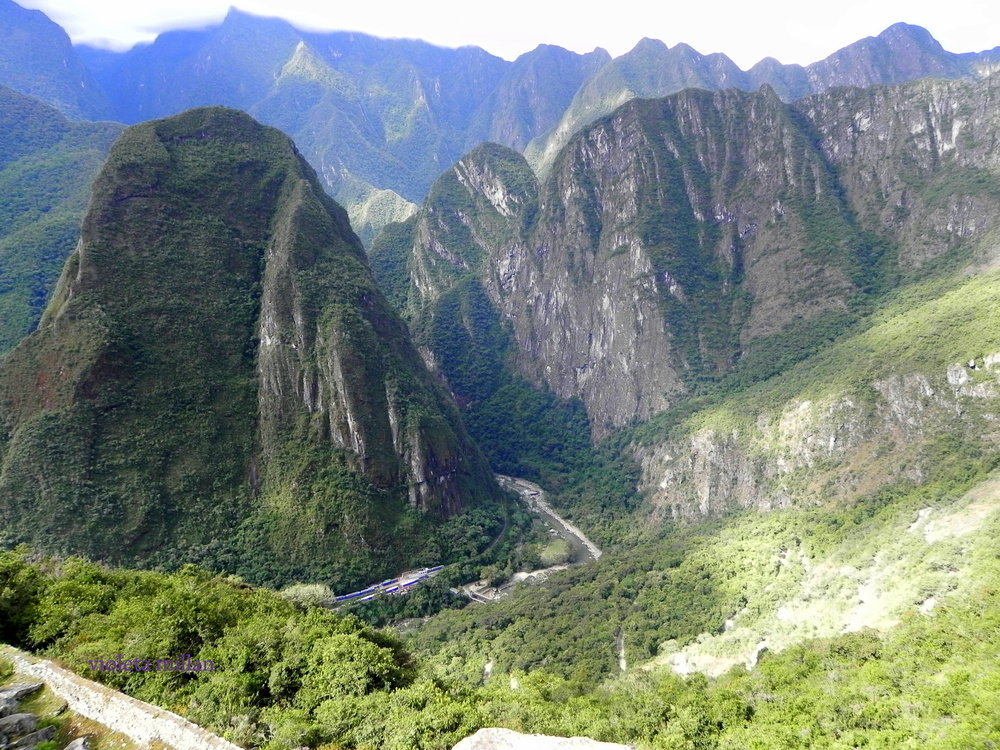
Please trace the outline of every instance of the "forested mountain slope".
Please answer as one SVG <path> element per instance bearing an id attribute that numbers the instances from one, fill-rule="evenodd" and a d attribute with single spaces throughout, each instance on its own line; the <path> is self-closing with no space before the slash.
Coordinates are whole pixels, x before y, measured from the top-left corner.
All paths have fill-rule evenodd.
<path id="1" fill-rule="evenodd" d="M 402 624 L 410 645 L 307 606 L 292 588 L 288 600 L 189 568 L 170 574 L 116 571 L 78 560 L 40 560 L 27 551 L 0 553 L 0 635 L 76 663 L 130 649 L 206 652 L 228 668 L 201 681 L 109 672 L 108 680 L 268 750 L 307 747 L 445 748 L 482 725 L 636 743 L 640 747 L 969 747 L 1000 742 L 997 695 L 1000 336 L 1000 123 L 994 53 L 951 55 L 918 28 L 901 24 L 804 69 L 767 60 L 745 73 L 723 57 L 647 41 L 619 60 L 543 47 L 510 64 L 471 48 L 452 51 L 349 34 L 313 34 L 234 11 L 219 28 L 172 33 L 123 55 L 86 49 L 82 55 L 136 119 L 217 98 L 255 112 L 294 134 L 316 173 L 283 135 L 234 110 L 201 109 L 127 129 L 96 183 L 82 235 L 38 330 L 0 360 L 0 543 L 133 565 L 176 567 L 190 560 L 258 582 L 323 581 L 341 592 L 413 565 L 480 560 L 502 534 L 524 554 L 523 517 L 504 503 L 444 384 L 497 469 L 544 480 L 555 505 L 598 540 L 606 554 L 492 603 Z M 12 94 L 14 119 L 46 122 L 10 141 L 13 166 L 58 150 L 86 134 Z M 424 205 L 373 240 L 370 265 L 342 210 L 326 197 L 319 180 L 384 219 L 410 212 L 398 189 Z M 519 150 L 564 117 L 542 153 L 541 177 Z M 475 569 L 465 565 L 427 596 L 453 607 L 448 586 Z"/>
<path id="2" fill-rule="evenodd" d="M 684 92 L 662 100 L 630 102 L 574 137 L 540 186 L 521 156 L 499 147 L 477 148 L 443 176 L 415 219 L 375 242 L 375 266 L 386 278 L 406 258 L 413 282 L 392 286 L 420 332 L 449 317 L 448 298 L 478 282 L 500 327 L 509 326 L 519 371 L 583 399 L 603 447 L 639 464 L 642 504 L 628 508 L 630 534 L 615 528 L 599 565 L 565 573 L 495 606 L 442 614 L 412 635 L 444 673 L 469 680 L 539 669 L 563 675 L 560 690 L 635 667 L 726 675 L 706 688 L 719 700 L 765 688 L 768 700 L 750 700 L 745 715 L 709 719 L 686 736 L 712 748 L 756 736 L 768 748 L 807 726 L 803 747 L 853 735 L 886 749 L 921 736 L 930 747 L 995 736 L 997 728 L 976 713 L 994 678 L 975 673 L 958 702 L 938 702 L 933 684 L 964 671 L 969 644 L 988 638 L 997 572 L 993 535 L 1000 503 L 995 471 L 1000 461 L 996 411 L 1000 382 L 1000 323 L 997 319 L 998 116 L 994 77 L 978 82 L 943 81 L 832 90 L 785 106 L 772 92 Z M 647 392 L 663 396 L 667 365 L 678 383 L 668 405 L 639 425 L 595 423 L 607 403 L 588 394 L 602 393 L 629 408 Z M 603 499 L 555 493 L 566 513 L 598 528 L 611 510 Z M 829 701 L 854 690 L 871 692 L 839 713 Z M 840 653 L 864 676 L 842 686 Z M 573 360 L 549 355 L 572 350 L 578 330 L 591 335 Z M 927 664 L 927 681 L 903 667 L 889 676 L 890 664 Z M 627 340 L 615 358 L 594 347 Z M 679 711 L 666 720 L 676 733 L 686 720 Z M 917 695 L 918 711 L 902 706 L 903 695 Z M 464 326 L 469 340 L 487 341 L 474 326 Z M 712 358 L 713 347 L 725 342 L 729 355 Z M 567 324 L 582 309 L 587 323 Z M 661 349 L 635 344 L 644 335 Z M 635 675 L 617 686 L 645 684 Z M 431 350 L 446 376 L 446 358 Z"/>
<path id="3" fill-rule="evenodd" d="M 451 553 L 433 539 L 435 525 L 473 506 L 497 513 L 500 494 L 484 460 L 467 437 L 454 406 L 428 374 L 400 322 L 371 278 L 365 255 L 342 210 L 328 198 L 287 137 L 237 112 L 216 107 L 130 128 L 116 143 L 96 183 L 81 237 L 38 330 L 0 362 L 0 526 L 5 544 L 29 541 L 49 550 L 145 564 L 198 558 L 267 581 L 308 574 L 346 585 Z"/>
<path id="4" fill-rule="evenodd" d="M 76 244 L 92 181 L 103 161 L 113 139 L 120 133 L 122 126 L 112 123 L 72 123 L 55 110 L 28 96 L 0 86 L 0 254 L 0 353 L 6 352 L 36 326 L 65 261 Z"/>
<path id="5" fill-rule="evenodd" d="M 13 55 L 0 73 L 0 82 L 66 109 L 65 96 L 35 84 L 71 78 L 71 89 L 91 97 L 71 111 L 72 116 L 113 118 L 128 123 L 175 114 L 191 106 L 220 105 L 238 107 L 293 137 L 334 197 L 347 206 L 356 227 L 367 243 L 384 224 L 407 217 L 440 172 L 481 141 L 494 141 L 525 152 L 540 175 L 548 172 L 557 153 L 576 131 L 634 97 L 660 97 L 691 87 L 753 91 L 767 83 L 786 102 L 839 85 L 893 84 L 925 77 L 980 79 L 998 67 L 1000 52 L 949 53 L 922 28 L 899 23 L 809 66 L 783 65 L 769 57 L 745 72 L 722 54 L 702 55 L 684 43 L 671 47 L 647 38 L 628 53 L 613 60 L 601 49 L 582 55 L 544 44 L 509 63 L 472 46 L 449 50 L 413 40 L 384 40 L 358 33 L 300 31 L 281 19 L 258 17 L 232 9 L 222 23 L 202 30 L 164 32 L 154 42 L 120 53 L 83 46 L 69 50 L 60 29 L 42 16 L 7 2 L 12 34 L 34 50 L 29 57 Z M 65 61 L 60 71 L 37 70 L 38 60 Z"/>
<path id="6" fill-rule="evenodd" d="M 111 118 L 111 106 L 103 87 L 95 81 L 90 69 L 84 64 L 65 31 L 40 11 L 26 9 L 11 0 L 3 0 L 0 4 L 0 39 L 4 40 L 0 48 L 0 84 L 41 100 L 71 119 L 103 120 Z"/>
<path id="7" fill-rule="evenodd" d="M 556 48 L 542 47 L 511 64 L 473 46 L 450 50 L 413 40 L 385 40 L 354 32 L 312 33 L 298 31 L 284 21 L 253 16 L 232 9 L 222 24 L 202 31 L 166 32 L 153 43 L 122 54 L 84 48 L 80 51 L 113 101 L 117 118 L 129 123 L 176 113 L 188 107 L 217 104 L 240 108 L 289 134 L 314 166 L 331 194 L 347 203 L 360 230 L 366 217 L 376 228 L 405 215 L 407 201 L 420 201 L 437 175 L 471 145 L 493 137 L 511 138 L 524 143 L 554 125 L 580 83 L 608 57 L 604 54 L 579 55 Z"/>

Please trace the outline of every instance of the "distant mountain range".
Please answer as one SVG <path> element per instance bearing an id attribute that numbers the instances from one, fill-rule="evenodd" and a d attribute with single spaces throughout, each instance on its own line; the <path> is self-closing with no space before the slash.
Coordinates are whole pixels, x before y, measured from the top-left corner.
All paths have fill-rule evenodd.
<path id="1" fill-rule="evenodd" d="M 348 208 L 363 239 L 370 240 L 383 224 L 409 215 L 439 174 L 482 141 L 493 141 L 525 153 L 532 164 L 544 173 L 569 135 L 633 97 L 662 97 L 689 87 L 754 91 L 767 84 L 786 102 L 839 85 L 893 84 L 925 77 L 979 79 L 1000 67 L 1000 47 L 984 53 L 947 53 L 923 28 L 898 23 L 876 37 L 861 40 L 810 66 L 784 65 L 769 57 L 745 72 L 723 54 L 702 55 L 684 43 L 671 47 L 649 38 L 615 60 L 601 49 L 582 55 L 545 44 L 509 63 L 476 47 L 447 49 L 412 40 L 386 40 L 358 33 L 314 33 L 300 31 L 284 20 L 254 16 L 232 9 L 221 24 L 197 31 L 174 31 L 161 34 L 154 42 L 122 53 L 68 44 L 64 31 L 37 11 L 26 11 L 10 0 L 0 2 L 0 26 L 9 41 L 0 52 L 0 84 L 39 98 L 74 119 L 113 119 L 127 124 L 172 115 L 194 106 L 223 105 L 241 109 L 289 134 L 319 173 L 328 191 Z"/>
<path id="2" fill-rule="evenodd" d="M 745 421 L 722 435 L 677 420 L 700 404 L 737 397 L 861 332 L 899 296 L 921 284 L 979 284 L 995 263 L 1000 201 L 996 155 L 1000 126 L 993 95 L 1000 52 L 948 53 L 922 28 L 900 24 L 809 66 L 783 66 L 770 58 L 743 72 L 727 58 L 645 39 L 618 59 L 543 46 L 509 63 L 471 46 L 456 50 L 348 33 L 312 33 L 233 10 L 220 25 L 199 31 L 175 31 L 125 53 L 67 46 L 58 26 L 7 1 L 0 4 L 2 21 L 53 54 L 34 58 L 35 80 L 12 53 L 4 64 L 0 178 L 9 180 L 0 240 L 59 213 L 63 232 L 26 255 L 20 239 L 0 251 L 28 259 L 0 270 L 0 303 L 11 313 L 0 346 L 12 346 L 37 320 L 83 214 L 83 194 L 119 125 L 66 120 L 109 117 L 131 124 L 213 104 L 240 109 L 292 136 L 251 163 L 278 152 L 284 183 L 308 186 L 303 201 L 268 197 L 269 185 L 232 170 L 239 139 L 210 154 L 180 146 L 205 127 L 268 133 L 230 110 L 205 109 L 128 130 L 95 190 L 82 236 L 38 333 L 3 360 L 0 385 L 7 399 L 3 491 L 45 505 L 52 485 L 73 486 L 88 523 L 65 530 L 84 546 L 103 506 L 86 482 L 113 487 L 110 506 L 134 490 L 147 517 L 122 515 L 131 535 L 122 558 L 172 543 L 170 520 L 154 498 L 219 497 L 291 567 L 315 552 L 357 560 L 353 573 L 384 569 L 394 542 L 370 543 L 371 529 L 405 528 L 399 497 L 442 518 L 468 505 L 492 507 L 494 488 L 486 466 L 436 378 L 449 388 L 493 460 L 533 470 L 572 445 L 578 459 L 596 442 L 647 419 L 646 438 L 628 449 L 659 512 L 686 517 L 769 503 L 784 474 L 761 456 L 783 440 L 811 440 L 792 427 L 778 436 Z M 922 410 L 888 386 L 891 368 L 872 374 L 844 353 L 859 389 L 837 392 L 865 407 L 852 425 L 833 428 L 824 459 L 853 467 L 862 447 L 892 456 L 959 427 L 930 407 Z M 224 247 L 203 262 L 224 269 L 211 285 L 193 260 L 184 274 L 166 262 L 153 268 L 99 256 L 100 242 L 141 247 L 144 233 L 185 258 L 198 250 L 199 212 L 214 201 L 228 208 L 213 219 L 249 258 Z M 929 347 L 905 361 L 937 390 L 945 367 L 1000 352 L 989 337 L 962 330 L 943 365 Z M 145 172 L 177 189 L 161 195 L 167 227 L 153 213 L 119 221 L 108 185 L 141 185 Z M 130 430 L 153 435 L 171 410 L 190 411 L 191 424 L 143 457 L 144 474 L 116 451 Z M 183 327 L 156 343 L 164 311 L 143 308 L 141 298 L 176 270 L 164 309 L 204 282 Z M 329 255 L 312 259 L 263 253 L 278 224 L 289 232 L 336 237 Z M 308 493 L 297 480 L 318 466 L 351 498 L 349 515 Z M 898 410 L 914 421 L 941 417 L 906 445 L 888 445 Z M 45 527 L 15 508 L 10 517 L 19 537 L 37 539 L 62 522 L 52 513 Z M 342 261 L 359 280 L 350 301 L 322 286 Z M 342 215 L 316 191 L 319 184 L 344 202 L 371 251 L 371 265 Z M 320 524 L 330 539 L 307 541 L 275 519 L 292 516 Z M 297 464 L 291 451 L 344 450 L 328 462 Z M 268 478 L 261 512 L 244 512 L 258 474 Z M 193 396 L 162 390 L 171 377 L 186 378 Z M 186 444 L 201 446 L 189 463 L 170 463 Z M 271 339 L 289 343 L 281 359 L 269 361 Z M 49 457 L 53 475 L 35 472 L 39 450 Z M 224 320 L 229 332 L 201 328 L 201 318 Z M 63 455 L 51 437 L 77 434 Z M 263 217 L 270 229 L 250 232 L 242 223 Z M 795 472 L 807 462 L 797 453 L 783 464 Z M 167 170 L 164 153 L 192 172 Z M 870 487 L 889 476 L 878 463 Z M 210 458 L 226 470 L 210 480 Z M 231 185 L 244 185 L 242 210 Z M 145 374 L 125 376 L 134 360 Z"/>
<path id="3" fill-rule="evenodd" d="M 383 226 L 412 216 L 437 177 L 477 144 L 487 140 L 521 151 L 542 178 L 572 134 L 634 97 L 655 98 L 688 88 L 756 90 L 766 84 L 785 102 L 835 86 L 891 84 L 927 77 L 981 79 L 1000 67 L 1000 50 L 957 54 L 946 51 L 922 28 L 898 23 L 876 37 L 861 40 L 810 66 L 782 65 L 770 57 L 744 72 L 723 54 L 703 55 L 683 43 L 672 47 L 648 38 L 615 60 L 602 50 L 583 55 L 545 44 L 509 63 L 473 46 L 449 50 L 414 40 L 386 40 L 352 32 L 312 33 L 299 31 L 283 20 L 257 17 L 232 9 L 221 24 L 197 31 L 172 31 L 124 53 L 72 45 L 64 31 L 39 11 L 27 11 L 11 0 L 0 0 L 0 84 L 40 100 L 75 120 L 113 120 L 127 124 L 175 114 L 194 106 L 223 105 L 241 109 L 289 134 L 320 176 L 325 187 L 348 211 L 354 229 L 368 246 Z M 0 327 L 0 352 L 33 327 L 69 246 L 65 243 L 47 253 L 45 290 L 26 292 L 27 284 L 13 264 L 0 269 L 20 295 Z M 83 215 L 80 201 L 66 219 L 70 227 Z M 77 186 L 83 192 L 97 165 L 91 165 Z"/>
<path id="4" fill-rule="evenodd" d="M 66 258 L 75 246 L 79 236 L 80 224 L 89 196 L 90 183 L 100 168 L 112 142 L 121 133 L 122 125 L 111 122 L 74 122 L 39 100 L 0 86 L 0 250 L 0 354 L 11 348 L 34 328 L 54 287 Z"/>

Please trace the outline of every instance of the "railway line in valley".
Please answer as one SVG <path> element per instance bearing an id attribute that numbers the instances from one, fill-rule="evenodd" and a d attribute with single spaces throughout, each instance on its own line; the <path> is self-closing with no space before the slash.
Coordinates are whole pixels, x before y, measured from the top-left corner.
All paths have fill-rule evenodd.
<path id="1" fill-rule="evenodd" d="M 568 543 L 572 551 L 573 564 L 580 564 L 600 559 L 602 552 L 581 530 L 558 514 L 545 499 L 545 492 L 539 485 L 523 479 L 499 474 L 495 474 L 497 481 L 503 488 L 516 492 L 529 510 L 542 518 L 556 534 Z M 333 607 L 371 600 L 378 596 L 404 594 L 440 573 L 444 566 L 437 566 L 404 572 L 398 576 L 351 593 L 335 596 L 333 600 Z M 568 568 L 569 564 L 560 564 L 527 573 L 518 573 L 503 585 L 496 587 L 488 587 L 477 584 L 468 584 L 452 592 L 466 596 L 476 602 L 486 603 L 501 597 L 516 583 L 531 578 L 544 578 L 551 573 Z M 505 520 L 504 528 L 490 546 L 491 549 L 508 529 Z"/>
<path id="2" fill-rule="evenodd" d="M 575 553 L 574 558 L 580 563 L 600 559 L 602 552 L 580 529 L 559 515 L 546 501 L 544 490 L 538 485 L 523 479 L 497 474 L 496 478 L 501 485 L 518 493 L 522 498 L 529 509 L 544 518 L 556 532 L 560 536 L 568 542 Z"/>
<path id="3" fill-rule="evenodd" d="M 491 586 L 480 583 L 467 584 L 454 592 L 464 595 L 475 602 L 488 603 L 501 598 L 510 592 L 516 584 L 526 580 L 544 580 L 550 574 L 570 567 L 600 559 L 602 552 L 580 529 L 557 513 L 546 500 L 544 490 L 537 484 L 519 478 L 496 474 L 497 479 L 501 486 L 517 493 L 530 511 L 541 517 L 550 528 L 552 533 L 566 541 L 572 552 L 571 558 L 575 562 L 554 565 L 529 572 L 518 572 L 505 582 L 497 586 Z"/>
<path id="4" fill-rule="evenodd" d="M 406 593 L 416 585 L 433 577 L 440 573 L 444 566 L 440 565 L 428 568 L 406 572 L 395 578 L 388 579 L 361 590 L 333 597 L 334 606 L 357 601 L 369 601 L 380 595 L 389 595 Z"/>

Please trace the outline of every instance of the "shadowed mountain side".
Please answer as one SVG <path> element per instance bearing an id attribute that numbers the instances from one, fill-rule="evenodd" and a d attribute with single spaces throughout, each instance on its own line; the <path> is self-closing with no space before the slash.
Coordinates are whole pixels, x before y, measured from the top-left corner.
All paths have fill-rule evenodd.
<path id="1" fill-rule="evenodd" d="M 124 127 L 114 123 L 71 122 L 54 109 L 33 98 L 0 86 L 0 354 L 9 350 L 36 326 L 65 261 L 76 244 L 92 181 L 99 169 L 111 144 Z"/>
<path id="2" fill-rule="evenodd" d="M 112 109 L 104 90 L 97 82 L 72 45 L 66 32 L 39 10 L 27 10 L 11 0 L 0 0 L 0 39 L 4 40 L 0 48 L 0 84 L 41 100 L 71 119 L 108 120 L 112 115 Z"/>
<path id="3" fill-rule="evenodd" d="M 523 157 L 498 145 L 483 146 L 467 155 L 436 183 L 409 232 L 409 288 L 398 274 L 384 273 L 394 298 L 406 297 L 414 330 L 422 336 L 440 326 L 458 288 L 474 283 L 491 314 L 511 328 L 519 372 L 563 398 L 579 397 L 586 406 L 595 438 L 675 406 L 690 395 L 745 386 L 766 379 L 829 343 L 860 318 L 881 295 L 945 267 L 993 263 L 983 242 L 996 228 L 999 187 L 993 144 L 1000 126 L 993 95 L 994 77 L 981 81 L 921 81 L 893 87 L 839 88 L 785 105 L 770 88 L 757 92 L 688 90 L 664 99 L 631 101 L 577 134 L 560 153 L 548 178 L 539 185 Z M 448 341 L 423 338 L 446 373 L 454 334 Z M 490 347 L 467 314 L 458 323 L 485 353 Z M 396 241 L 392 255 L 397 268 L 402 254 Z"/>

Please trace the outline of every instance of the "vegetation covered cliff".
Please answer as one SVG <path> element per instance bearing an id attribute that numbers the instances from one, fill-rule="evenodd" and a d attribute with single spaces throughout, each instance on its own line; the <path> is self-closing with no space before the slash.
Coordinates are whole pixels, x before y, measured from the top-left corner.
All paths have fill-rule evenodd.
<path id="1" fill-rule="evenodd" d="M 499 147 L 481 148 L 461 160 L 433 189 L 412 230 L 407 298 L 417 331 L 460 280 L 474 274 L 499 317 L 510 325 L 520 372 L 564 398 L 579 397 L 585 403 L 595 437 L 666 410 L 694 396 L 739 389 L 768 378 L 817 351 L 867 315 L 892 290 L 965 264 L 987 265 L 997 206 L 995 163 L 989 147 L 999 127 L 990 78 L 980 82 L 921 82 L 892 88 L 836 89 L 787 106 L 769 89 L 755 94 L 690 90 L 661 100 L 634 100 L 577 135 L 560 154 L 548 178 L 539 186 L 522 156 Z"/>
<path id="2" fill-rule="evenodd" d="M 0 363 L 0 510 L 5 544 L 28 541 L 51 550 L 122 562 L 167 563 L 192 557 L 245 572 L 252 578 L 278 580 L 307 571 L 341 585 L 399 569 L 410 562 L 444 559 L 452 552 L 435 541 L 435 526 L 473 506 L 496 511 L 499 494 L 487 465 L 466 435 L 454 405 L 428 374 L 403 325 L 373 281 L 363 251 L 342 210 L 327 197 L 287 137 L 234 110 L 202 109 L 129 128 L 116 143 L 96 183 L 80 239 L 38 330 Z"/>
<path id="3" fill-rule="evenodd" d="M 509 63 L 472 46 L 449 50 L 413 40 L 385 40 L 354 32 L 319 33 L 300 30 L 280 18 L 261 18 L 232 9 L 220 24 L 197 30 L 166 31 L 152 43 L 121 52 L 83 46 L 72 48 L 63 31 L 37 11 L 25 11 L 8 0 L 0 16 L 7 24 L 10 51 L 0 65 L 0 83 L 38 97 L 74 117 L 110 117 L 128 123 L 175 114 L 189 107 L 216 105 L 237 107 L 293 137 L 333 196 L 348 209 L 355 228 L 367 243 L 384 224 L 407 217 L 442 170 L 482 141 L 494 141 L 523 152 L 540 174 L 547 174 L 562 147 L 578 131 L 634 97 L 662 97 L 687 88 L 756 90 L 770 85 L 785 102 L 843 85 L 895 84 L 924 77 L 980 79 L 998 68 L 1000 51 L 956 53 L 947 51 L 923 28 L 900 23 L 807 66 L 783 65 L 769 57 L 745 72 L 723 54 L 704 55 L 684 43 L 672 47 L 648 38 L 615 60 L 602 49 L 582 55 L 545 44 Z"/>

